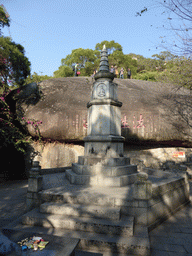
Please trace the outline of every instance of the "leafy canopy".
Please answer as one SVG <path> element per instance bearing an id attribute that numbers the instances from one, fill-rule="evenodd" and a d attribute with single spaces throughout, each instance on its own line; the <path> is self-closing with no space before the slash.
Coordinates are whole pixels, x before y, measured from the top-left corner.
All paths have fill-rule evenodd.
<path id="1" fill-rule="evenodd" d="M 33 83 L 34 82 L 38 84 L 39 82 L 53 78 L 51 76 L 43 75 L 38 75 L 35 71 L 33 74 L 28 76 L 25 80 L 25 84 Z"/>
<path id="2" fill-rule="evenodd" d="M 110 41 L 111 42 L 105 40 L 105 41 L 100 42 L 102 43 L 97 43 L 95 47 L 95 50 L 101 51 L 103 49 L 103 45 L 105 45 L 107 49 L 109 55 L 115 52 L 116 51 L 121 51 L 123 50 L 122 46 L 118 43 L 117 44 L 114 40 Z"/>
<path id="3" fill-rule="evenodd" d="M 65 66 L 60 66 L 58 71 L 57 69 L 54 73 L 54 77 L 56 78 L 65 77 L 71 77 L 75 74 L 74 73 L 71 67 Z"/>
<path id="4" fill-rule="evenodd" d="M 0 5 L 0 37 L 1 35 L 1 28 L 5 27 L 3 26 L 8 26 L 9 28 L 10 24 L 10 20 L 9 15 L 6 10 L 4 6 L 2 5 L 4 4 Z"/>
<path id="5" fill-rule="evenodd" d="M 25 80 L 30 73 L 30 66 L 31 64 L 28 59 L 25 55 L 25 51 L 23 46 L 12 41 L 11 42 L 11 38 L 7 37 L 0 37 L 0 76 L 1 74 L 0 81 L 0 86 L 4 88 L 5 90 L 8 89 L 9 85 L 8 85 L 11 81 L 13 85 L 14 84 L 21 86 L 24 84 Z"/>
<path id="6" fill-rule="evenodd" d="M 74 63 L 78 63 L 83 66 L 84 66 L 86 62 L 93 62 L 95 61 L 97 57 L 96 55 L 96 51 L 95 51 L 91 49 L 85 49 L 79 48 L 71 51 L 73 52 L 65 57 L 67 58 L 65 58 L 61 59 L 61 64 L 64 65 L 71 66 L 71 67 L 76 64 Z"/>

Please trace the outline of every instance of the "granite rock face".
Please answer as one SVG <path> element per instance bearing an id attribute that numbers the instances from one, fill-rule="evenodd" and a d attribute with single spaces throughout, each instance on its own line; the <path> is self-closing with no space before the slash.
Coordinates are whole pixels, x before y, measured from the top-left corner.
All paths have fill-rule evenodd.
<path id="1" fill-rule="evenodd" d="M 114 82 L 118 84 L 118 98 L 123 104 L 121 111 L 121 133 L 125 138 L 126 141 L 135 140 L 140 140 L 171 141 L 175 140 L 180 141 L 191 141 L 190 134 L 191 130 L 187 123 L 190 125 L 191 115 L 191 108 L 192 104 L 189 90 L 185 89 L 178 90 L 170 85 L 153 82 L 129 79 L 114 79 Z M 61 141 L 82 140 L 87 134 L 87 104 L 91 95 L 93 83 L 92 78 L 82 77 L 76 77 L 72 78 L 59 78 L 47 80 L 40 83 L 41 98 L 32 104 L 21 100 L 17 100 L 17 113 L 29 120 L 43 121 L 39 127 L 41 136 L 46 139 L 57 140 Z M 36 131 L 33 125 L 29 124 L 28 129 L 32 136 L 36 136 Z"/>

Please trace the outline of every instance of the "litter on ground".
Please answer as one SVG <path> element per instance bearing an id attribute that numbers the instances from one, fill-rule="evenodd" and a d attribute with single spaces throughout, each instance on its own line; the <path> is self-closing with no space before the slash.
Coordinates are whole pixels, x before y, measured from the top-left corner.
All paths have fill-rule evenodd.
<path id="1" fill-rule="evenodd" d="M 32 250 L 37 251 L 39 248 L 39 250 L 43 250 L 45 247 L 49 242 L 50 241 L 44 241 L 42 237 L 32 236 L 34 237 L 26 238 L 24 239 L 18 242 L 18 243 L 21 247 L 22 251 L 25 251 L 29 249 L 34 249 Z"/>

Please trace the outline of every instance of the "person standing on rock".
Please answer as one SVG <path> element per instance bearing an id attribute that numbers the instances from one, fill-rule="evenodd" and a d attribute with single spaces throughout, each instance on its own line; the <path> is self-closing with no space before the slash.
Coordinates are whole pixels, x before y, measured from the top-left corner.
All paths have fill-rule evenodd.
<path id="1" fill-rule="evenodd" d="M 116 65 L 115 67 L 115 76 L 117 79 L 118 75 L 118 70 Z"/>
<path id="2" fill-rule="evenodd" d="M 124 70 L 125 69 L 121 68 L 120 73 L 120 78 L 123 79 L 124 79 Z"/>
<path id="3" fill-rule="evenodd" d="M 131 79 L 131 72 L 130 68 L 128 68 L 127 73 L 127 78 L 130 79 Z"/>
<path id="4" fill-rule="evenodd" d="M 114 74 L 115 70 L 112 64 L 110 71 L 110 72 Z"/>
<path id="5" fill-rule="evenodd" d="M 78 76 L 77 72 L 78 68 L 78 64 L 79 66 L 78 62 L 75 66 L 75 76 Z"/>

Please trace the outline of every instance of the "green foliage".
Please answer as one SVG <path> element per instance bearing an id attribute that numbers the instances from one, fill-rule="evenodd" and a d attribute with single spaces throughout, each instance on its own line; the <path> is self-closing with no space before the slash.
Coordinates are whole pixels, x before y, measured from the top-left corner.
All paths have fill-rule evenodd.
<path id="1" fill-rule="evenodd" d="M 132 78 L 141 80 L 154 81 L 164 81 L 174 83 L 179 82 L 183 86 L 188 88 L 192 88 L 192 79 L 190 70 L 192 68 L 190 60 L 182 59 L 174 55 L 167 51 L 163 51 L 158 54 L 153 55 L 152 58 L 145 58 L 144 56 L 131 53 L 129 54 L 124 54 L 122 50 L 122 46 L 114 41 L 103 41 L 100 43 L 96 44 L 95 50 L 79 48 L 71 51 L 73 52 L 61 60 L 62 64 L 57 71 L 54 72 L 54 77 L 60 77 L 73 76 L 75 71 L 72 71 L 72 67 L 77 63 L 79 63 L 79 69 L 81 73 L 81 76 L 91 76 L 94 70 L 99 68 L 100 56 L 100 52 L 104 44 L 105 44 L 109 54 L 108 58 L 109 62 L 109 66 L 117 66 L 118 72 L 119 72 L 121 68 L 124 68 L 124 78 L 127 78 L 127 69 L 130 68 L 131 70 Z"/>
<path id="2" fill-rule="evenodd" d="M 1 76 L 0 79 L 0 87 L 4 87 L 4 90 L 8 90 L 10 81 L 11 83 L 20 86 L 24 85 L 25 80 L 30 73 L 30 65 L 31 65 L 28 59 L 24 54 L 25 54 L 24 47 L 11 41 L 12 40 L 8 37 L 0 37 L 0 71 Z"/>
<path id="3" fill-rule="evenodd" d="M 125 62 L 125 56 L 122 51 L 114 51 L 108 58 L 110 67 L 112 65 L 119 67 L 122 66 Z"/>
<path id="4" fill-rule="evenodd" d="M 169 82 L 178 86 L 185 87 L 189 89 L 192 89 L 192 72 L 191 74 L 192 66 L 192 61 L 189 57 L 188 59 L 183 57 L 184 58 L 178 58 L 168 62 L 166 66 L 166 70 L 163 71 L 165 72 L 160 73 L 158 77 L 158 80 L 161 81 L 168 83 Z"/>
<path id="5" fill-rule="evenodd" d="M 67 66 L 61 66 L 60 65 L 59 70 L 55 71 L 54 74 L 54 78 L 66 77 L 70 77 L 74 76 L 74 72 L 71 67 Z"/>
<path id="6" fill-rule="evenodd" d="M 158 60 L 163 61 L 170 61 L 175 59 L 176 57 L 177 59 L 177 56 L 172 54 L 168 51 L 164 51 L 160 52 L 160 54 L 155 54 L 151 56 Z"/>
<path id="7" fill-rule="evenodd" d="M 4 6 L 3 5 L 2 3 L 0 6 L 0 37 L 1 35 L 1 27 L 8 26 L 9 28 L 10 24 L 10 20 L 9 15 L 6 10 Z"/>
<path id="8" fill-rule="evenodd" d="M 27 147 L 29 144 L 31 139 L 21 132 L 19 128 L 14 124 L 18 121 L 19 121 L 10 111 L 10 109 L 8 105 L 5 101 L 6 93 L 2 93 L 0 99 L 0 106 L 1 110 L 0 115 L 0 145 L 1 145 L 6 148 L 10 148 L 8 147 L 14 148 L 19 152 L 23 153 L 24 155 L 26 152 Z"/>
<path id="9" fill-rule="evenodd" d="M 25 82 L 25 80 L 30 73 L 30 63 L 28 59 L 25 55 L 24 47 L 23 46 L 12 41 L 11 38 L 1 36 L 1 28 L 5 26 L 10 26 L 10 21 L 9 16 L 2 4 L 0 7 L 0 110 L 0 146 L 1 154 L 7 155 L 8 151 L 19 156 L 20 153 L 25 154 L 30 143 L 31 139 L 27 134 L 24 128 L 25 127 L 21 128 L 21 120 L 15 115 L 14 111 L 11 113 L 10 107 L 5 100 L 9 97 L 8 96 L 10 85 L 15 87 L 22 86 Z M 18 89 L 18 93 L 21 91 Z"/>
<path id="10" fill-rule="evenodd" d="M 25 80 L 25 84 L 28 84 L 33 82 L 38 83 L 42 81 L 47 80 L 53 78 L 53 77 L 45 75 L 43 76 L 44 75 L 39 75 L 35 72 L 34 71 L 33 75 L 28 76 Z"/>
<path id="11" fill-rule="evenodd" d="M 127 55 L 129 55 L 129 56 L 137 61 L 137 73 L 139 73 L 144 70 L 151 71 L 155 71 L 157 66 L 159 65 L 157 60 L 149 58 L 146 58 L 141 55 L 137 55 L 132 53 Z"/>
<path id="12" fill-rule="evenodd" d="M 67 58 L 61 59 L 61 64 L 73 67 L 72 66 L 77 63 L 83 66 L 85 66 L 85 63 L 88 62 L 93 62 L 95 61 L 97 57 L 96 54 L 97 52 L 91 49 L 85 49 L 79 48 L 71 51 L 73 52 L 65 57 Z"/>
<path id="13" fill-rule="evenodd" d="M 156 75 L 157 77 L 157 72 L 153 72 L 143 71 L 140 73 L 135 74 L 134 73 L 133 78 L 139 80 L 154 81 L 157 81 Z"/>
<path id="14" fill-rule="evenodd" d="M 110 41 L 110 42 L 105 40 L 105 41 L 100 42 L 102 43 L 97 43 L 95 47 L 95 50 L 99 51 L 103 49 L 103 45 L 105 45 L 108 51 L 109 56 L 110 55 L 116 51 L 122 51 L 123 48 L 122 47 L 120 44 L 115 42 L 114 40 Z"/>
<path id="15" fill-rule="evenodd" d="M 86 62 L 85 65 L 85 67 L 81 69 L 80 70 L 81 74 L 79 75 L 84 76 L 91 76 L 93 74 L 93 70 L 97 67 L 96 66 L 95 64 L 90 62 Z"/>

